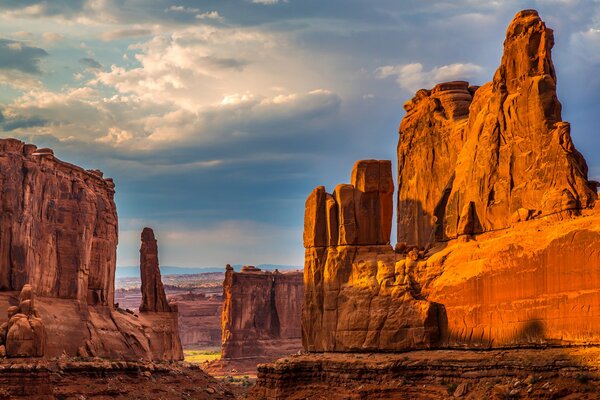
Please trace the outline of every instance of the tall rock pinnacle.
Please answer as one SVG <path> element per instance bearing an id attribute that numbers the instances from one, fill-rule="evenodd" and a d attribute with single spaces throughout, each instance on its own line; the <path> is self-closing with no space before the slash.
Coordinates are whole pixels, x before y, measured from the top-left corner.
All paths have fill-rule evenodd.
<path id="1" fill-rule="evenodd" d="M 141 236 L 140 261 L 141 284 L 142 296 L 142 303 L 139 308 L 141 312 L 169 312 L 173 311 L 167 300 L 163 286 L 159 267 L 157 242 L 155 238 L 153 230 L 147 227 L 143 229 Z"/>
<path id="2" fill-rule="evenodd" d="M 399 142 L 398 241 L 421 245 L 466 234 L 473 234 L 509 227 L 514 218 L 524 215 L 528 218 L 554 215 L 560 218 L 591 206 L 596 200 L 595 186 L 587 180 L 587 165 L 571 140 L 569 123 L 562 121 L 560 103 L 556 95 L 556 78 L 550 52 L 554 43 L 553 33 L 534 10 L 525 10 L 516 14 L 507 31 L 501 64 L 492 81 L 479 88 L 471 87 L 465 82 L 443 83 L 430 90 L 420 90 L 413 99 L 404 105 L 407 113 L 401 124 Z"/>

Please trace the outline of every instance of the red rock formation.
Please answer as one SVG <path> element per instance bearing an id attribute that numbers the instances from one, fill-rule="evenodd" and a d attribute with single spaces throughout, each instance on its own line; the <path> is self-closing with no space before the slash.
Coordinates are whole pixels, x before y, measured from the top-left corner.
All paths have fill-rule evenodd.
<path id="1" fill-rule="evenodd" d="M 475 90 L 464 81 L 440 84 L 430 91 L 422 90 L 404 106 L 407 113 L 401 124 L 399 142 L 398 241 L 422 246 L 434 241 L 509 227 L 515 214 L 524 209 L 533 217 L 542 217 L 562 212 L 573 213 L 592 205 L 596 198 L 595 185 L 587 181 L 587 166 L 581 154 L 574 148 L 570 135 L 570 125 L 561 119 L 561 106 L 556 96 L 556 78 L 551 57 L 551 49 L 554 43 L 552 30 L 548 29 L 535 10 L 526 10 L 517 14 L 507 30 L 502 61 L 492 81 Z"/>
<path id="2" fill-rule="evenodd" d="M 117 236 L 117 214 L 113 199 L 114 185 L 111 179 L 104 179 L 100 171 L 92 170 L 88 171 L 57 159 L 51 149 L 40 149 L 14 139 L 1 139 L 0 145 L 0 309 L 17 310 L 14 301 L 27 282 L 31 285 L 31 293 L 36 295 L 35 307 L 46 333 L 46 342 L 42 352 L 36 344 L 33 351 L 16 352 L 56 357 L 62 354 L 114 358 L 181 359 L 182 353 L 177 332 L 177 316 L 163 313 L 148 313 L 138 318 L 113 308 Z M 7 355 L 11 352 L 8 345 L 13 338 L 24 343 L 41 335 L 36 318 L 19 318 L 18 329 L 12 334 L 10 325 L 7 332 Z M 32 309 L 30 304 L 18 304 L 19 309 Z"/>
<path id="3" fill-rule="evenodd" d="M 285 273 L 265 271 L 252 267 L 244 267 L 241 272 L 234 272 L 233 267 L 227 266 L 223 288 L 222 351 L 222 359 L 227 361 L 252 357 L 258 360 L 272 360 L 280 356 L 296 352 L 302 348 L 300 319 L 303 294 L 302 272 L 289 272 Z"/>
<path id="4" fill-rule="evenodd" d="M 167 300 L 163 286 L 159 267 L 157 242 L 155 238 L 153 230 L 147 227 L 143 229 L 141 236 L 140 261 L 141 291 L 142 291 L 142 302 L 139 308 L 141 312 L 151 311 L 152 312 L 177 312 L 176 308 L 170 305 Z"/>
<path id="5" fill-rule="evenodd" d="M 75 166 L 58 160 L 49 149 L 38 149 L 33 145 L 25 144 L 15 139 L 0 140 L 0 198 L 2 210 L 0 218 L 0 290 L 19 290 L 29 281 L 37 295 L 73 299 L 92 304 L 113 305 L 117 236 L 117 215 L 113 199 L 114 185 L 111 179 L 104 179 L 98 171 L 87 171 Z"/>
<path id="6" fill-rule="evenodd" d="M 305 294 L 302 317 L 303 345 L 308 351 L 349 351 L 404 350 L 412 348 L 427 348 L 435 344 L 439 336 L 438 322 L 440 310 L 438 305 L 422 299 L 413 279 L 413 269 L 417 255 L 415 251 L 406 256 L 395 253 L 389 244 L 389 237 L 391 228 L 393 184 L 391 176 L 391 162 L 370 160 L 356 162 L 352 175 L 352 185 L 337 185 L 333 198 L 326 194 L 323 187 L 316 188 L 307 199 L 306 205 L 304 241 L 306 249 L 304 274 Z M 339 240 L 326 239 L 335 231 L 339 232 Z"/>
<path id="7" fill-rule="evenodd" d="M 46 334 L 43 321 L 39 316 L 35 308 L 34 295 L 31 285 L 26 284 L 21 291 L 19 298 L 19 306 L 11 306 L 8 310 L 8 322 L 0 325 L 0 352 L 3 356 L 14 357 L 43 357 L 45 350 Z"/>
<path id="8" fill-rule="evenodd" d="M 399 147 L 398 244 L 394 253 L 375 232 L 385 232 L 390 214 L 375 195 L 359 213 L 356 191 L 360 189 L 354 176 L 362 174 L 356 165 L 352 185 L 338 185 L 332 198 L 319 186 L 307 199 L 305 219 L 305 301 L 303 311 L 303 344 L 308 351 L 387 351 L 439 346 L 499 346 L 542 343 L 600 343 L 597 327 L 600 322 L 600 236 L 598 207 L 590 210 L 596 199 L 596 183 L 587 180 L 587 165 L 570 140 L 569 125 L 561 120 L 560 105 L 556 97 L 556 80 L 550 54 L 553 36 L 534 10 L 519 12 L 507 30 L 503 60 L 492 82 L 476 89 L 463 82 L 443 83 L 430 91 L 421 90 L 405 106 L 407 113 L 401 125 Z M 377 182 L 377 174 L 361 172 L 369 187 L 388 187 Z"/>

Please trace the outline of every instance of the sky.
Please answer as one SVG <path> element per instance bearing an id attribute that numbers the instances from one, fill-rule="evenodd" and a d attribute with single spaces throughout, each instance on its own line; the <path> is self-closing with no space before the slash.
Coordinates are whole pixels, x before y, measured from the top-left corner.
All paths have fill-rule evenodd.
<path id="1" fill-rule="evenodd" d="M 486 1 L 368 0 L 152 0 L 1 0 L 0 13 L 0 134 L 54 149 L 57 157 L 90 169 L 100 169 L 115 181 L 120 233 L 117 263 L 120 267 L 139 264 L 139 236 L 143 226 L 153 227 L 158 238 L 161 264 L 186 267 L 221 266 L 227 263 L 303 265 L 302 230 L 305 198 L 316 185 L 325 185 L 330 192 L 339 183 L 347 183 L 355 159 L 396 159 L 397 130 L 404 113 L 402 106 L 420 88 L 429 88 L 439 82 L 461 79 L 480 85 L 490 80 L 499 64 L 506 27 L 517 11 L 534 7 L 555 33 L 554 59 L 564 119 L 571 122 L 573 141 L 588 161 L 591 177 L 600 179 L 600 112 L 600 3 L 595 0 Z"/>

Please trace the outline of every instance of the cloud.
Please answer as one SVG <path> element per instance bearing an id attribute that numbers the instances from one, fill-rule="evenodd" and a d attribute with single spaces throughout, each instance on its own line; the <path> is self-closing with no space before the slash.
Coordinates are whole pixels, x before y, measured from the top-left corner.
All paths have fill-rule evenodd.
<path id="1" fill-rule="evenodd" d="M 67 16 L 76 14 L 84 10 L 88 0 L 3 0 L 0 4 L 0 11 L 4 11 L 8 16 L 23 17 L 34 17 L 38 18 L 43 17 L 61 15 Z"/>
<path id="2" fill-rule="evenodd" d="M 42 35 L 42 39 L 45 43 L 50 44 L 54 44 L 58 42 L 65 40 L 65 36 L 61 34 L 54 32 L 44 32 Z"/>
<path id="3" fill-rule="evenodd" d="M 134 38 L 139 37 L 148 36 L 152 34 L 152 30 L 148 28 L 129 28 L 125 29 L 119 29 L 106 32 L 102 33 L 99 37 L 104 41 L 111 41 L 130 38 Z"/>
<path id="4" fill-rule="evenodd" d="M 422 88 L 430 88 L 439 83 L 455 80 L 462 80 L 477 79 L 481 77 L 484 70 L 481 66 L 470 63 L 458 63 L 435 67 L 428 71 L 424 69 L 422 63 L 412 63 L 400 65 L 389 65 L 380 67 L 375 70 L 375 76 L 379 79 L 384 79 L 395 76 L 398 86 L 411 92 L 415 92 Z"/>
<path id="5" fill-rule="evenodd" d="M 81 58 L 78 62 L 87 68 L 93 70 L 99 70 L 103 68 L 103 67 L 99 62 L 94 59 L 89 57 Z"/>
<path id="6" fill-rule="evenodd" d="M 279 3 L 279 0 L 252 0 L 252 3 L 257 4 L 269 5 L 273 5 Z"/>
<path id="7" fill-rule="evenodd" d="M 46 51 L 40 48 L 27 45 L 23 42 L 5 39 L 0 39 L 0 70 L 14 70 L 29 74 L 40 74 L 40 59 L 49 55 Z"/>
<path id="8" fill-rule="evenodd" d="M 7 121 L 4 120 L 4 117 L 1 121 L 3 121 L 2 128 L 5 132 L 21 129 L 46 126 L 50 122 L 47 120 L 42 118 L 36 117 L 30 117 L 26 118 L 20 118 L 14 119 Z"/>
<path id="9" fill-rule="evenodd" d="M 195 18 L 201 20 L 213 20 L 222 21 L 225 19 L 216 11 L 208 11 L 210 12 L 206 12 L 199 14 L 196 15 Z"/>
<path id="10" fill-rule="evenodd" d="M 577 56 L 581 58 L 584 61 L 591 64 L 600 64 L 600 29 L 592 28 L 587 29 L 587 30 L 576 32 L 571 35 L 570 41 L 571 47 Z"/>
<path id="11" fill-rule="evenodd" d="M 37 76 L 41 74 L 40 63 L 41 59 L 49 54 L 43 49 L 27 45 L 25 42 L 5 39 L 0 39 L 0 85 L 5 85 L 20 90 L 25 90 L 37 87 L 40 87 L 41 83 Z"/>
<path id="12" fill-rule="evenodd" d="M 175 5 L 173 5 L 166 9 L 165 8 L 165 12 L 173 12 L 190 13 L 195 14 L 200 12 L 200 9 L 196 8 L 187 7 Z"/>

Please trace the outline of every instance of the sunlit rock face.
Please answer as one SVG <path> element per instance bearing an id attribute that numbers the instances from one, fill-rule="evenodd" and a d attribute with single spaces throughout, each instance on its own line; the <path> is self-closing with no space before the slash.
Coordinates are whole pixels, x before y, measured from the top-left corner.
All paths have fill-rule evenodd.
<path id="1" fill-rule="evenodd" d="M 84 169 L 57 159 L 51 149 L 41 149 L 14 139 L 1 139 L 0 147 L 0 309 L 8 309 L 12 306 L 22 306 L 14 300 L 19 298 L 19 293 L 28 283 L 35 300 L 35 317 L 41 319 L 46 339 L 43 349 L 29 352 L 38 356 L 57 357 L 64 353 L 68 355 L 93 356 L 123 359 L 178 359 L 182 357 L 180 346 L 164 342 L 163 338 L 173 336 L 172 341 L 178 342 L 176 316 L 161 317 L 152 312 L 138 318 L 114 308 L 114 280 L 116 264 L 117 228 L 117 215 L 114 200 L 114 185 L 111 179 L 104 179 L 101 171 Z M 37 322 L 33 317 L 28 320 L 21 318 L 22 332 L 27 332 L 25 321 L 35 330 Z M 4 322 L 6 317 L 0 316 L 0 322 Z"/>
<path id="2" fill-rule="evenodd" d="M 304 290 L 302 272 L 293 272 L 265 271 L 249 266 L 244 266 L 241 272 L 236 272 L 228 265 L 223 286 L 222 341 L 222 359 L 227 361 L 251 358 L 271 360 L 283 355 L 295 353 L 302 348 L 300 318 Z"/>
<path id="3" fill-rule="evenodd" d="M 440 309 L 438 305 L 422 299 L 415 281 L 411 277 L 419 255 L 414 250 L 407 255 L 395 253 L 389 243 L 391 229 L 393 185 L 390 161 L 365 160 L 355 163 L 350 184 L 336 186 L 333 196 L 326 193 L 324 187 L 318 187 L 311 193 L 306 202 L 304 245 L 306 249 L 304 274 L 305 292 L 302 320 L 304 347 L 310 351 L 353 351 L 400 350 L 431 347 L 439 338 L 438 321 Z"/>
<path id="4" fill-rule="evenodd" d="M 430 91 L 422 90 L 404 106 L 407 112 L 400 126 L 398 149 L 399 168 L 398 177 L 398 241 L 423 246 L 438 240 L 446 240 L 464 234 L 475 234 L 509 227 L 518 210 L 533 217 L 548 216 L 563 212 L 575 213 L 591 205 L 597 197 L 595 187 L 587 181 L 587 166 L 581 154 L 574 148 L 570 135 L 570 125 L 561 119 L 561 105 L 556 96 L 556 76 L 550 52 L 554 43 L 553 33 L 533 9 L 518 12 L 507 30 L 502 61 L 492 81 L 479 88 L 469 87 L 465 81 L 440 84 Z"/>
<path id="5" fill-rule="evenodd" d="M 307 198 L 305 218 L 305 296 L 302 321 L 304 347 L 310 351 L 383 351 L 452 346 L 483 347 L 531 344 L 600 343 L 600 223 L 595 182 L 588 181 L 586 162 L 572 144 L 569 125 L 561 120 L 561 107 L 556 95 L 556 78 L 551 58 L 553 35 L 534 10 L 518 12 L 507 31 L 502 60 L 492 82 L 476 88 L 463 81 L 438 84 L 431 90 L 420 90 L 405 106 L 407 113 L 401 124 L 398 148 L 398 243 L 393 251 L 389 243 L 392 183 L 384 169 L 391 168 L 389 162 L 358 161 L 350 185 L 339 185 L 331 196 L 319 186 Z M 362 193 L 369 187 L 369 197 Z"/>

